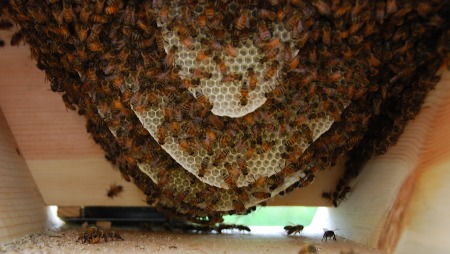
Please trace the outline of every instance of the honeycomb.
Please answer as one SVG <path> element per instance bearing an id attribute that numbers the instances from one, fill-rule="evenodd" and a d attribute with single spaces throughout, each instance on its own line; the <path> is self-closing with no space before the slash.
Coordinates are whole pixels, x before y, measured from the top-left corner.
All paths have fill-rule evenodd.
<path id="1" fill-rule="evenodd" d="M 106 153 L 106 158 L 118 166 L 125 180 L 133 181 L 147 196 L 147 203 L 172 216 L 184 218 L 199 223 L 217 223 L 224 214 L 246 214 L 268 199 L 312 184 L 317 172 L 335 164 L 338 156 L 348 153 L 349 160 L 339 183 L 333 191 L 323 194 L 336 206 L 346 197 L 353 180 L 370 157 L 384 153 L 389 146 L 395 143 L 408 121 L 416 115 L 425 96 L 439 80 L 435 75 L 438 68 L 448 58 L 450 31 L 446 17 L 450 10 L 449 2 L 420 0 L 413 3 L 396 1 L 155 1 L 9 1 L 6 8 L 11 18 L 21 28 L 13 37 L 12 45 L 18 45 L 23 40 L 28 44 L 39 69 L 44 70 L 52 91 L 60 93 L 67 108 L 77 111 L 87 119 L 87 130 Z"/>
<path id="2" fill-rule="evenodd" d="M 211 78 L 202 78 L 199 85 L 195 88 L 188 88 L 194 97 L 199 89 L 205 95 L 213 106 L 211 112 L 216 115 L 239 118 L 259 108 L 266 100 L 265 94 L 271 91 L 278 85 L 281 69 L 285 64 L 283 54 L 286 49 L 279 50 L 273 59 L 281 63 L 272 78 L 265 80 L 264 74 L 270 63 L 261 60 L 265 55 L 258 46 L 254 45 L 253 41 L 249 39 L 242 41 L 236 49 L 236 57 L 229 56 L 225 50 L 220 51 L 202 61 L 196 59 L 199 52 L 207 49 L 207 45 L 200 43 L 209 37 L 203 30 L 194 38 L 190 49 L 181 43 L 178 35 L 178 31 L 168 24 L 173 18 L 181 15 L 179 5 L 174 2 L 169 10 L 170 19 L 165 22 L 159 22 L 158 26 L 162 29 L 164 37 L 164 49 L 168 55 L 173 46 L 178 49 L 174 54 L 174 63 L 180 67 L 179 75 L 181 79 L 192 79 L 194 69 L 199 69 L 211 73 Z M 237 157 L 243 155 L 235 149 L 231 148 L 224 163 L 216 167 L 209 165 L 204 177 L 199 177 L 199 169 L 204 158 L 208 156 L 204 150 L 191 157 L 187 152 L 180 148 L 178 138 L 168 137 L 162 147 L 185 169 L 196 176 L 205 183 L 221 188 L 228 189 L 229 187 L 223 180 L 222 173 L 226 172 L 225 163 L 235 164 Z M 285 152 L 286 136 L 273 135 L 272 139 L 276 142 L 274 146 L 263 154 L 257 154 L 246 160 L 249 172 L 247 176 L 241 175 L 235 180 L 238 187 L 247 186 L 260 177 L 270 176 L 279 172 L 282 165 L 287 163 L 279 156 Z M 163 122 L 164 103 L 161 107 L 156 107 L 144 112 L 135 112 L 143 125 L 156 140 L 157 138 L 157 131 Z M 291 41 L 291 33 L 285 29 L 284 25 L 274 23 L 271 32 L 275 38 L 279 38 L 283 47 L 288 47 L 295 56 L 299 51 Z M 257 78 L 257 87 L 249 92 L 247 105 L 240 106 L 240 90 L 243 82 L 248 82 L 248 68 L 253 68 Z M 326 115 L 307 123 L 313 134 L 313 140 L 329 129 L 334 120 Z M 218 57 L 224 61 L 228 73 L 239 75 L 245 78 L 231 82 L 223 82 L 224 75 L 218 69 L 212 58 Z M 195 10 L 196 18 L 204 13 L 205 5 L 198 5 Z M 303 151 L 308 147 L 308 142 L 302 141 L 298 143 Z M 215 156 L 223 150 L 216 146 L 211 157 Z M 295 180 L 285 182 L 285 187 L 290 186 Z M 288 136 L 298 129 L 293 129 Z M 295 179 L 296 175 L 290 178 Z"/>

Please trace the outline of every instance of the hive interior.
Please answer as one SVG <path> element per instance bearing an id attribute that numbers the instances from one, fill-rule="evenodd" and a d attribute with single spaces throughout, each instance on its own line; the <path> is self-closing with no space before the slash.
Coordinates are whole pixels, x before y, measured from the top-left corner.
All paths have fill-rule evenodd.
<path id="1" fill-rule="evenodd" d="M 449 3 L 442 1 L 325 1 L 131 1 L 111 0 L 95 1 L 71 0 L 42 2 L 12 0 L 7 6 L 8 15 L 21 27 L 14 37 L 16 45 L 22 38 L 29 46 L 38 68 L 45 71 L 53 91 L 61 93 L 67 108 L 76 110 L 87 118 L 87 129 L 106 152 L 106 157 L 118 166 L 127 180 L 130 176 L 148 197 L 146 201 L 169 214 L 198 222 L 215 223 L 225 214 L 251 212 L 255 206 L 280 193 L 285 194 L 299 187 L 306 187 L 313 182 L 317 172 L 335 164 L 338 156 L 349 154 L 345 173 L 334 190 L 324 195 L 336 205 L 346 197 L 352 181 L 369 158 L 382 153 L 397 140 L 407 122 L 416 115 L 425 96 L 440 79 L 434 75 L 449 54 Z"/>

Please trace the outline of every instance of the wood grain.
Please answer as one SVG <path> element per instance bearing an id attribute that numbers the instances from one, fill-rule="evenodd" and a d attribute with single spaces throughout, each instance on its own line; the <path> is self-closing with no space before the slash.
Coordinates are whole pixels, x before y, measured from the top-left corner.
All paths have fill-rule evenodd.
<path id="1" fill-rule="evenodd" d="M 426 137 L 423 148 L 421 152 L 419 162 L 410 177 L 410 180 L 404 184 L 403 189 L 410 190 L 407 196 L 409 198 L 402 200 L 397 198 L 393 211 L 401 210 L 403 216 L 398 216 L 397 220 L 389 220 L 396 222 L 398 244 L 391 246 L 388 250 L 395 250 L 395 253 L 450 253 L 450 244 L 447 240 L 449 234 L 450 222 L 448 215 L 450 208 L 449 198 L 450 188 L 449 182 L 450 178 L 450 121 L 449 117 L 450 111 L 450 72 L 446 71 L 443 75 L 441 85 L 435 92 L 436 104 L 434 117 L 430 122 L 428 131 L 424 134 Z"/>
<path id="2" fill-rule="evenodd" d="M 46 223 L 46 210 L 41 196 L 35 184 L 23 157 L 17 149 L 17 145 L 0 108 L 0 242 L 4 242 L 11 241 L 19 237 L 42 230 Z"/>
<path id="3" fill-rule="evenodd" d="M 450 207 L 447 202 L 441 202 L 448 199 L 449 188 L 442 184 L 450 180 L 448 173 L 438 174 L 444 165 L 450 163 L 450 121 L 448 117 L 450 113 L 450 72 L 446 71 L 434 90 L 427 97 L 417 117 L 409 123 L 396 145 L 390 148 L 386 154 L 374 158 L 369 161 L 355 183 L 347 201 L 343 203 L 337 208 L 329 208 L 327 216 L 313 220 L 312 226 L 319 228 L 339 229 L 339 235 L 360 243 L 375 247 L 387 253 L 392 253 L 399 242 L 398 253 L 425 253 L 425 247 L 423 252 L 416 252 L 409 241 L 415 241 L 414 246 L 429 246 L 429 235 L 448 235 L 449 219 L 443 217 L 443 211 L 449 211 Z M 428 226 L 427 234 L 422 233 L 425 221 L 434 223 Z M 442 246 L 438 241 L 432 240 L 433 244 Z M 443 228 L 438 223 L 444 219 Z M 439 220 L 437 215 L 441 215 Z M 431 180 L 434 176 L 435 181 Z"/>

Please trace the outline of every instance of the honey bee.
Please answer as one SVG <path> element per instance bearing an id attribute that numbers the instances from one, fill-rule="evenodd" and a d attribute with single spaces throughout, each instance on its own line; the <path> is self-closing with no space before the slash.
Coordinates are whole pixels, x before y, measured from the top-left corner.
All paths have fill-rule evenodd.
<path id="1" fill-rule="evenodd" d="M 171 123 L 171 129 L 172 135 L 174 138 L 178 138 L 180 131 L 180 126 L 178 122 L 175 121 Z"/>
<path id="2" fill-rule="evenodd" d="M 272 36 L 269 29 L 268 28 L 264 20 L 261 20 L 263 21 L 258 22 L 257 26 L 259 35 L 259 38 L 263 41 L 268 41 Z"/>
<path id="3" fill-rule="evenodd" d="M 80 241 L 84 244 L 85 243 L 95 244 L 100 242 L 101 239 L 104 239 L 105 242 L 107 242 L 109 237 L 112 240 L 124 240 L 120 235 L 119 233 L 112 231 L 106 232 L 96 227 L 89 227 L 85 232 L 81 232 L 78 237 L 77 242 Z"/>
<path id="4" fill-rule="evenodd" d="M 195 151 L 188 141 L 185 139 L 180 139 L 179 141 L 179 145 L 181 149 L 182 150 L 187 153 L 191 156 L 193 156 L 195 153 Z"/>
<path id="5" fill-rule="evenodd" d="M 398 8 L 397 5 L 396 0 L 387 0 L 386 3 L 386 14 L 391 14 L 396 12 Z"/>
<path id="6" fill-rule="evenodd" d="M 123 190 L 123 186 L 114 184 L 111 184 L 109 190 L 107 190 L 107 196 L 112 199 L 113 198 L 119 195 Z"/>
<path id="7" fill-rule="evenodd" d="M 63 94 L 62 98 L 64 102 L 66 109 L 75 110 L 76 110 L 76 107 L 73 105 L 74 103 L 70 98 L 68 94 L 66 93 L 64 94 Z"/>
<path id="8" fill-rule="evenodd" d="M 298 46 L 300 49 L 303 48 L 306 43 L 311 37 L 311 32 L 309 31 L 305 32 L 296 40 L 297 47 Z"/>
<path id="9" fill-rule="evenodd" d="M 285 142 L 286 149 L 291 149 L 296 146 L 299 140 L 300 136 L 300 132 L 297 131 L 293 133 Z"/>
<path id="10" fill-rule="evenodd" d="M 224 181 L 230 189 L 235 189 L 237 187 L 236 183 L 234 179 L 231 175 L 224 172 L 222 176 L 223 176 Z"/>
<path id="11" fill-rule="evenodd" d="M 107 23 L 108 21 L 108 17 L 106 15 L 94 14 L 91 16 L 91 20 L 95 23 Z"/>
<path id="12" fill-rule="evenodd" d="M 227 149 L 222 150 L 217 156 L 216 154 L 216 156 L 213 160 L 213 166 L 217 167 L 218 166 L 225 160 L 229 152 L 229 150 Z"/>
<path id="13" fill-rule="evenodd" d="M 215 61 L 217 69 L 223 76 L 226 76 L 227 74 L 227 68 L 224 62 L 220 57 L 216 56 L 212 59 Z"/>
<path id="14" fill-rule="evenodd" d="M 247 160 L 251 158 L 255 153 L 256 151 L 256 147 L 248 147 L 247 150 L 246 149 L 244 156 L 246 160 L 247 158 Z"/>
<path id="15" fill-rule="evenodd" d="M 223 75 L 222 82 L 236 82 L 236 81 L 240 82 L 242 79 L 242 74 L 234 73 L 230 73 L 228 74 L 224 76 Z"/>
<path id="16" fill-rule="evenodd" d="M 231 141 L 230 136 L 228 133 L 224 133 L 226 134 L 222 134 L 219 139 L 219 146 L 222 148 L 229 146 L 233 147 L 234 145 L 235 144 Z"/>
<path id="17" fill-rule="evenodd" d="M 268 62 L 274 59 L 278 56 L 280 50 L 278 49 L 280 48 L 275 48 L 268 52 L 266 52 L 265 56 L 260 59 L 260 63 L 263 64 L 266 62 Z"/>
<path id="18" fill-rule="evenodd" d="M 277 61 L 273 61 L 271 65 L 264 71 L 264 80 L 266 81 L 270 79 L 274 76 L 279 65 L 279 62 Z"/>
<path id="19" fill-rule="evenodd" d="M 216 133 L 215 131 L 211 129 L 208 129 L 205 131 L 206 135 L 206 140 L 210 141 L 211 142 L 217 141 L 216 140 L 217 138 Z"/>
<path id="20" fill-rule="evenodd" d="M 237 200 L 233 200 L 232 203 L 233 201 L 233 206 L 235 210 L 239 213 L 241 213 L 245 211 L 245 207 L 243 203 L 241 201 Z"/>
<path id="21" fill-rule="evenodd" d="M 231 43 L 225 43 L 224 42 L 223 47 L 228 55 L 228 56 L 233 57 L 233 58 L 237 56 L 238 54 L 237 50 L 233 46 Z"/>
<path id="22" fill-rule="evenodd" d="M 328 239 L 329 238 L 334 240 L 335 242 L 336 240 L 336 236 L 334 232 L 336 230 L 330 230 L 323 228 L 324 232 L 323 236 L 322 241 L 327 241 Z"/>
<path id="23" fill-rule="evenodd" d="M 88 38 L 88 47 L 90 51 L 95 52 L 103 51 L 104 48 L 103 47 L 102 42 L 101 44 L 100 40 L 97 39 L 93 40 L 89 40 Z"/>
<path id="24" fill-rule="evenodd" d="M 253 68 L 252 69 L 251 67 L 247 69 L 247 74 L 248 78 L 247 82 L 249 87 L 251 90 L 255 90 L 256 88 L 257 83 L 257 79 L 256 74 Z"/>
<path id="25" fill-rule="evenodd" d="M 281 171 L 282 176 L 285 177 L 289 176 L 293 174 L 298 171 L 298 167 L 295 160 L 295 162 L 289 164 L 283 167 Z M 298 156 L 297 157 L 298 159 Z"/>
<path id="26" fill-rule="evenodd" d="M 271 197 L 271 193 L 265 192 L 261 192 L 262 191 L 258 192 L 253 192 L 252 194 L 255 198 L 260 199 L 267 199 Z"/>
<path id="27" fill-rule="evenodd" d="M 299 21 L 300 21 L 302 16 L 301 12 L 297 11 L 296 11 L 285 21 L 284 25 L 287 31 L 293 31 L 298 25 Z"/>
<path id="28" fill-rule="evenodd" d="M 212 144 L 209 140 L 205 139 L 203 142 L 203 147 L 207 152 L 208 155 L 211 156 L 214 154 L 213 147 L 212 149 Z"/>
<path id="29" fill-rule="evenodd" d="M 164 108 L 163 114 L 164 120 L 165 123 L 170 122 L 173 116 L 173 112 L 174 110 L 172 106 L 168 105 Z"/>
<path id="30" fill-rule="evenodd" d="M 234 23 L 235 23 L 235 27 L 239 30 L 243 30 L 245 28 L 249 25 L 248 19 L 249 13 L 249 9 L 243 8 L 245 9 L 241 9 L 239 16 L 236 19 Z"/>
<path id="31" fill-rule="evenodd" d="M 186 190 L 180 192 L 176 195 L 174 200 L 175 204 L 181 204 L 186 198 L 189 194 L 190 193 Z"/>
<path id="32" fill-rule="evenodd" d="M 158 28 L 155 32 L 155 39 L 157 44 L 158 50 L 161 53 L 165 52 L 164 46 L 164 42 L 165 42 L 161 31 Z"/>
<path id="33" fill-rule="evenodd" d="M 86 40 L 88 32 L 88 27 L 84 24 L 78 24 L 78 22 L 75 26 L 75 29 L 77 33 L 78 37 L 78 39 L 82 42 L 84 42 Z"/>
<path id="34" fill-rule="evenodd" d="M 274 11 L 272 11 L 265 9 L 259 9 L 258 12 L 258 16 L 262 19 L 267 19 L 271 21 L 276 20 L 274 19 L 278 16 L 277 15 Z"/>
<path id="35" fill-rule="evenodd" d="M 212 50 L 219 51 L 222 49 L 222 46 L 218 41 L 211 38 L 210 39 L 202 38 L 200 41 L 200 43 L 212 49 Z"/>
<path id="36" fill-rule="evenodd" d="M 275 140 L 271 140 L 273 141 L 264 141 L 260 146 L 259 148 L 258 146 L 257 152 L 258 154 L 262 154 L 265 153 L 272 148 L 275 144 Z"/>
<path id="37" fill-rule="evenodd" d="M 300 61 L 299 57 L 293 57 L 288 63 L 284 65 L 283 70 L 285 72 L 290 72 L 295 70 L 298 66 L 300 62 Z"/>
<path id="38" fill-rule="evenodd" d="M 64 0 L 63 3 L 63 9 L 61 15 L 63 18 L 67 23 L 70 23 L 75 20 L 76 23 L 76 17 L 72 8 L 72 3 L 69 1 L 71 0 Z M 59 20 L 58 18 L 57 20 Z"/>
<path id="39" fill-rule="evenodd" d="M 192 74 L 191 79 L 195 80 L 196 79 L 202 79 L 202 78 L 206 79 L 210 79 L 212 76 L 212 74 L 199 68 L 195 68 L 197 69 L 191 69 L 190 71 Z"/>
<path id="40" fill-rule="evenodd" d="M 185 47 L 190 50 L 193 50 L 194 48 L 194 42 L 192 38 L 193 37 L 187 36 L 180 36 L 179 39 L 180 39 L 180 43 Z"/>
<path id="41" fill-rule="evenodd" d="M 106 1 L 104 0 L 99 0 L 95 2 L 95 9 L 94 9 L 96 14 L 101 14 L 103 11 L 103 9 L 105 6 Z"/>
<path id="42" fill-rule="evenodd" d="M 173 66 L 174 64 L 175 55 L 178 49 L 176 46 L 172 46 L 169 50 L 169 52 L 166 56 L 164 62 L 165 62 L 165 66 L 168 67 Z"/>
<path id="43" fill-rule="evenodd" d="M 209 101 L 208 97 L 201 92 L 202 91 L 197 91 L 196 94 L 196 98 L 198 103 L 203 107 L 210 109 L 212 106 L 210 102 Z"/>
<path id="44" fill-rule="evenodd" d="M 292 225 L 294 226 L 289 225 L 287 226 L 284 227 L 284 228 L 286 231 L 288 235 L 299 233 L 299 235 L 304 228 L 304 226 L 302 225 Z"/>
<path id="45" fill-rule="evenodd" d="M 212 53 L 212 49 L 208 48 L 210 49 L 202 50 L 198 51 L 197 55 L 196 60 L 200 62 L 201 61 L 206 60 Z"/>
<path id="46" fill-rule="evenodd" d="M 215 128 L 219 130 L 223 129 L 224 125 L 224 124 L 221 119 L 221 118 L 213 114 L 210 114 L 207 118 L 209 124 L 213 126 Z"/>
<path id="47" fill-rule="evenodd" d="M 312 3 L 311 4 L 316 7 L 316 8 L 320 14 L 326 16 L 330 16 L 331 12 L 330 5 L 329 7 L 328 3 L 323 0 L 314 0 L 310 2 Z"/>
<path id="48" fill-rule="evenodd" d="M 129 175 L 125 172 L 121 171 L 121 175 L 124 180 L 128 182 L 132 181 L 131 180 Z"/>
<path id="49" fill-rule="evenodd" d="M 426 17 L 430 12 L 432 10 L 431 3 L 427 2 L 420 2 L 419 4 L 418 2 L 416 9 L 418 13 L 421 17 Z"/>
<path id="50" fill-rule="evenodd" d="M 197 24 L 199 28 L 204 29 L 206 28 L 207 20 L 207 19 L 206 15 L 199 15 L 197 18 Z"/>
<path id="51" fill-rule="evenodd" d="M 249 92 L 248 87 L 248 83 L 246 82 L 242 82 L 240 92 L 241 97 L 240 98 L 240 105 L 242 106 L 246 106 L 248 102 L 248 96 Z"/>
<path id="52" fill-rule="evenodd" d="M 119 0 L 107 0 L 106 2 L 105 13 L 108 15 L 113 15 L 117 13 L 119 9 Z"/>
<path id="53" fill-rule="evenodd" d="M 199 167 L 199 171 L 198 176 L 200 177 L 204 177 L 205 174 L 208 167 L 209 161 L 210 161 L 210 157 L 204 157 L 201 162 L 200 166 Z"/>
<path id="54" fill-rule="evenodd" d="M 224 166 L 228 172 L 229 176 L 230 174 L 234 179 L 238 178 L 241 173 L 237 168 L 233 167 L 231 163 L 226 162 L 224 165 Z"/>
<path id="55" fill-rule="evenodd" d="M 189 79 L 183 79 L 181 85 L 181 87 L 186 88 L 184 89 L 194 88 L 198 87 L 200 84 L 200 79 L 193 79 L 187 78 Z"/>
<path id="56" fill-rule="evenodd" d="M 363 37 L 361 36 L 354 35 L 350 37 L 348 41 L 350 45 L 357 45 L 361 43 L 363 41 Z"/>
<path id="57" fill-rule="evenodd" d="M 333 13 L 333 14 L 335 18 L 339 18 L 343 16 L 349 12 L 351 10 L 352 6 L 350 2 L 343 2 Z"/>
<path id="58" fill-rule="evenodd" d="M 247 167 L 247 163 L 245 159 L 244 159 L 240 156 L 238 156 L 237 159 L 237 164 L 240 170 L 244 176 L 248 175 L 249 172 Z"/>
<path id="59" fill-rule="evenodd" d="M 254 189 L 262 187 L 267 182 L 268 178 L 264 176 L 260 176 L 259 178 L 255 180 L 255 181 L 252 185 L 252 186 Z"/>
<path id="60" fill-rule="evenodd" d="M 160 126 L 159 128 L 158 126 L 157 133 L 157 140 L 160 145 L 164 145 L 165 144 L 165 140 L 167 132 L 166 128 L 164 126 Z"/>
<path id="61" fill-rule="evenodd" d="M 274 37 L 268 42 L 263 45 L 263 51 L 265 52 L 269 52 L 274 49 L 279 47 L 281 43 L 281 41 L 278 37 Z"/>
<path id="62" fill-rule="evenodd" d="M 159 12 L 159 19 L 161 23 L 164 23 L 162 24 L 168 23 L 169 19 L 169 5 L 166 3 L 165 2 Z"/>
<path id="63" fill-rule="evenodd" d="M 330 37 L 331 32 L 331 28 L 329 24 L 327 23 L 325 23 L 322 28 L 322 42 L 326 45 L 330 45 L 331 43 L 331 35 Z"/>

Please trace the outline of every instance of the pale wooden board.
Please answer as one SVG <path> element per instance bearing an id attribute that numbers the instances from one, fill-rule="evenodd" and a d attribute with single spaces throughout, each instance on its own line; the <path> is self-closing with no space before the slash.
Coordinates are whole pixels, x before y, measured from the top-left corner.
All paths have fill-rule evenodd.
<path id="1" fill-rule="evenodd" d="M 450 194 L 450 124 L 450 83 L 450 72 L 446 72 L 443 77 L 447 89 L 446 93 L 439 93 L 440 106 L 436 111 L 436 116 L 433 120 L 430 126 L 421 156 L 420 161 L 412 177 L 411 185 L 410 202 L 405 204 L 403 220 L 400 220 L 401 224 L 402 233 L 399 237 L 399 242 L 394 252 L 401 254 L 405 253 L 450 253 L 450 244 L 448 240 L 450 233 L 450 220 L 449 216 L 450 206 L 449 200 Z"/>
<path id="2" fill-rule="evenodd" d="M 3 115 L 0 109 L 0 242 L 6 242 L 22 236 L 42 230 L 46 223 L 46 212 L 44 203 L 25 162 L 23 158 L 16 149 L 18 147 Z"/>
<path id="3" fill-rule="evenodd" d="M 47 204 L 62 206 L 71 206 L 75 205 L 84 206 L 145 206 L 145 196 L 133 183 L 123 180 L 120 173 L 108 162 L 103 158 L 85 156 L 85 158 L 58 160 L 28 160 L 28 163 L 33 170 L 32 173 L 36 182 L 41 183 L 40 189 Z M 116 197 L 111 199 L 106 195 L 111 183 L 114 184 L 123 185 L 123 192 Z"/>
<path id="4" fill-rule="evenodd" d="M 77 218 L 81 216 L 81 207 L 77 206 L 58 206 L 57 211 L 57 216 L 61 218 Z"/>
<path id="5" fill-rule="evenodd" d="M 441 81 L 434 90 L 428 96 L 418 116 L 407 127 L 395 146 L 391 147 L 386 154 L 376 157 L 369 161 L 355 183 L 347 201 L 342 203 L 338 208 L 329 208 L 325 215 L 313 219 L 312 226 L 318 228 L 339 229 L 339 234 L 356 242 L 378 248 L 388 253 L 394 251 L 398 240 L 401 236 L 402 249 L 406 247 L 410 252 L 401 251 L 398 253 L 426 253 L 424 252 L 413 252 L 414 248 L 410 246 L 410 241 L 415 241 L 415 246 L 422 246 L 424 251 L 429 244 L 423 244 L 438 234 L 448 236 L 450 226 L 448 218 L 442 216 L 445 210 L 447 214 L 450 208 L 447 202 L 449 187 L 442 187 L 442 183 L 450 180 L 448 173 L 439 176 L 430 169 L 430 175 L 421 177 L 418 186 L 423 186 L 421 191 L 410 185 L 415 183 L 418 173 L 436 162 L 450 162 L 450 121 L 448 117 L 450 113 L 450 72 L 446 71 Z M 427 222 L 434 222 L 429 226 L 427 234 L 421 233 Z M 411 211 L 406 211 L 411 198 Z M 439 240 L 432 240 L 433 244 L 439 245 Z M 428 182 L 433 177 L 438 179 L 436 181 Z M 443 170 L 441 165 L 435 171 Z M 431 198 L 424 201 L 424 196 Z M 439 221 L 444 221 L 441 228 Z M 406 217 L 409 222 L 404 222 Z M 437 232 L 431 233 L 437 228 Z"/>
<path id="6" fill-rule="evenodd" d="M 256 232 L 262 228 L 253 227 L 251 233 L 225 232 L 221 234 L 205 234 L 157 231 L 146 231 L 131 229 L 112 228 L 123 237 L 124 241 L 102 241 L 97 244 L 85 244 L 75 241 L 82 230 L 78 228 L 74 229 L 64 229 L 59 232 L 46 232 L 28 237 L 6 245 L 2 249 L 9 253 L 106 253 L 147 253 L 170 254 L 176 253 L 181 254 L 205 254 L 209 253 L 220 254 L 232 253 L 236 254 L 259 253 L 272 253 L 297 254 L 304 245 L 314 245 L 320 254 L 338 254 L 341 250 L 345 254 L 351 250 L 359 254 L 381 254 L 381 252 L 372 248 L 360 245 L 337 236 L 338 241 L 321 241 L 322 236 L 304 233 L 300 236 L 287 236 L 282 227 L 274 227 L 266 228 L 266 233 Z"/>
<path id="7" fill-rule="evenodd" d="M 8 45 L 0 49 L 0 104 L 23 155 L 26 160 L 45 201 L 49 205 L 81 206 L 90 205 L 113 205 L 142 206 L 144 198 L 137 188 L 131 184 L 127 184 L 122 198 L 111 200 L 105 197 L 105 189 L 114 182 L 123 184 L 119 173 L 105 160 L 103 151 L 97 146 L 86 132 L 85 127 L 85 118 L 72 111 L 66 111 L 61 95 L 51 92 L 49 82 L 45 83 L 45 74 L 35 67 L 35 62 L 30 59 L 30 53 L 28 47 L 24 46 L 14 47 Z M 277 198 L 269 205 L 287 205 L 326 206 L 330 205 L 329 201 L 321 198 L 321 191 L 330 190 L 337 181 L 339 176 L 338 171 L 334 170 L 323 171 L 311 187 L 296 190 L 284 197 Z M 14 31 L 0 31 L 0 37 L 8 41 Z"/>

